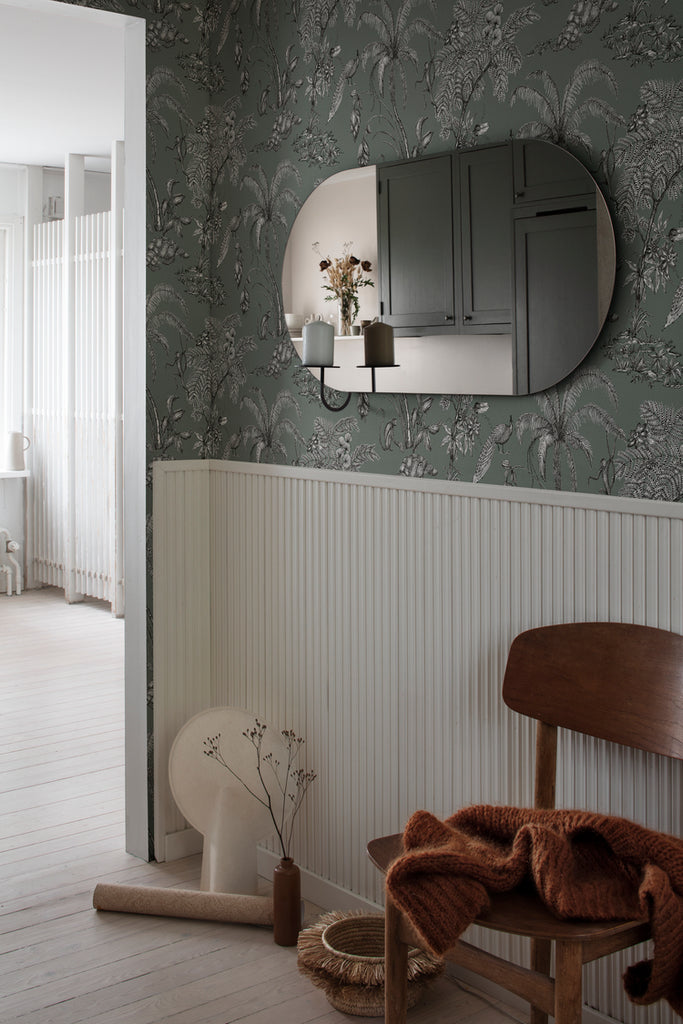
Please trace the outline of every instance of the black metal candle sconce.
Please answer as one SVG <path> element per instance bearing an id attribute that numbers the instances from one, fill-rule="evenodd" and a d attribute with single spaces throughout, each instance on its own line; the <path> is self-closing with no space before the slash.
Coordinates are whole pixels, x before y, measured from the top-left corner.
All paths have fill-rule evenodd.
<path id="1" fill-rule="evenodd" d="M 349 392 L 344 402 L 339 406 L 334 406 L 329 403 L 325 396 L 325 384 L 324 377 L 326 369 L 336 369 L 341 368 L 338 366 L 310 366 L 311 369 L 320 369 L 320 399 L 325 408 L 332 412 L 341 412 L 347 407 L 351 399 L 352 393 Z M 376 372 L 377 366 L 374 364 L 357 364 L 357 368 L 367 368 L 371 370 L 371 393 L 376 393 Z M 381 368 L 397 368 L 401 365 L 394 363 L 392 364 L 381 364 Z"/>
<path id="2" fill-rule="evenodd" d="M 332 412 L 339 412 L 344 410 L 348 405 L 351 399 L 351 392 L 348 393 L 346 398 L 342 405 L 334 407 L 327 400 L 324 393 L 325 389 L 324 377 L 326 368 L 340 368 L 337 366 L 332 366 L 328 367 L 324 366 L 320 366 L 320 395 L 321 401 L 325 408 Z"/>
<path id="3" fill-rule="evenodd" d="M 394 344 L 393 327 L 376 319 L 364 327 L 364 344 L 365 364 L 357 364 L 357 368 L 369 368 L 371 372 L 371 392 L 376 394 L 376 368 L 381 367 L 391 368 L 399 366 L 394 361 Z M 348 406 L 351 396 L 350 392 L 341 406 L 334 406 L 328 402 L 325 396 L 325 369 L 340 368 L 327 362 L 316 363 L 309 361 L 310 355 L 321 353 L 325 359 L 332 355 L 334 341 L 331 328 L 318 320 L 305 324 L 304 331 L 304 365 L 320 370 L 321 402 L 330 412 L 340 412 Z"/>

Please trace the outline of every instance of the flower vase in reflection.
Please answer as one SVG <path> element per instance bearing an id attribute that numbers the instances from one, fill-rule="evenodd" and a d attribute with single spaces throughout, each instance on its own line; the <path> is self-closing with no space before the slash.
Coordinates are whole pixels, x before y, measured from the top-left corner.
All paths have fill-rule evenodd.
<path id="1" fill-rule="evenodd" d="M 344 244 L 342 257 L 320 259 L 319 269 L 326 277 L 327 282 L 322 288 L 329 293 L 325 297 L 326 301 L 338 301 L 338 334 L 342 336 L 350 335 L 353 322 L 359 312 L 359 303 L 358 292 L 361 287 L 374 287 L 374 283 L 367 275 L 373 269 L 370 260 L 360 260 L 350 252 L 352 243 L 348 242 Z M 320 255 L 319 243 L 315 243 L 312 248 Z"/>
<path id="2" fill-rule="evenodd" d="M 351 334 L 352 320 L 352 316 L 350 308 L 350 300 L 343 299 L 339 302 L 338 321 L 338 336 L 346 336 Z"/>

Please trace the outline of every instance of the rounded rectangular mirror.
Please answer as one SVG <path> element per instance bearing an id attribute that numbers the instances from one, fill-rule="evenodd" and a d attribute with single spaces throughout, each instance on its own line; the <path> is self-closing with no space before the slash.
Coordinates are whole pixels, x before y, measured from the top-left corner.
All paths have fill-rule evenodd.
<path id="1" fill-rule="evenodd" d="M 301 207 L 288 240 L 283 267 L 282 292 L 291 338 L 301 358 L 304 321 L 318 316 L 335 325 L 334 367 L 326 369 L 325 384 L 340 391 L 370 391 L 370 373 L 364 364 L 361 322 L 378 318 L 394 327 L 397 366 L 376 369 L 375 390 L 387 393 L 474 394 L 529 394 L 552 386 L 572 372 L 591 350 L 605 322 L 614 286 L 616 258 L 613 228 L 606 203 L 592 176 L 574 156 L 550 143 L 526 138 L 469 150 L 351 170 L 337 174 L 320 184 Z M 349 270 L 348 259 L 354 257 L 357 282 L 352 321 L 341 326 L 339 270 Z"/>

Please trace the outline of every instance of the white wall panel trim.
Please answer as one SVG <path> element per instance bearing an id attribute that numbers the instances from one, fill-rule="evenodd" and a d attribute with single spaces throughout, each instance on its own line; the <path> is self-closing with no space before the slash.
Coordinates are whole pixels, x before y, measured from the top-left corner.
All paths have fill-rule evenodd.
<path id="1" fill-rule="evenodd" d="M 435 479 L 429 479 L 345 471 L 337 471 L 219 460 L 203 460 L 200 464 L 204 471 L 233 474 L 247 473 L 251 476 L 283 479 L 308 480 L 312 482 L 336 484 L 350 484 L 354 486 L 450 495 L 475 498 L 522 502 L 541 506 L 578 508 L 612 512 L 627 512 L 636 515 L 683 519 L 683 503 L 638 499 L 615 495 L 599 495 L 580 492 L 560 491 Z M 197 467 L 197 460 L 177 460 L 158 463 L 166 473 L 185 472 L 188 468 Z"/>

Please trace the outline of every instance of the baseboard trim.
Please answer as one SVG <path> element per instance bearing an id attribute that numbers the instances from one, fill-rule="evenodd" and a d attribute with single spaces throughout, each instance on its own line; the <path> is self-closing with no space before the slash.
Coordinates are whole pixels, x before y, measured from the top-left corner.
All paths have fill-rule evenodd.
<path id="1" fill-rule="evenodd" d="M 188 828 L 165 836 L 164 853 L 163 858 L 157 856 L 157 860 L 171 861 L 202 853 L 203 847 L 203 836 L 193 828 Z"/>
<path id="2" fill-rule="evenodd" d="M 302 898 L 320 907 L 324 910 L 365 910 L 371 912 L 382 912 L 383 908 L 379 905 L 354 894 L 312 872 L 301 868 L 301 892 Z M 280 859 L 279 855 L 259 847 L 257 853 L 257 871 L 260 876 L 268 880 L 272 880 L 274 867 L 278 864 Z"/>

